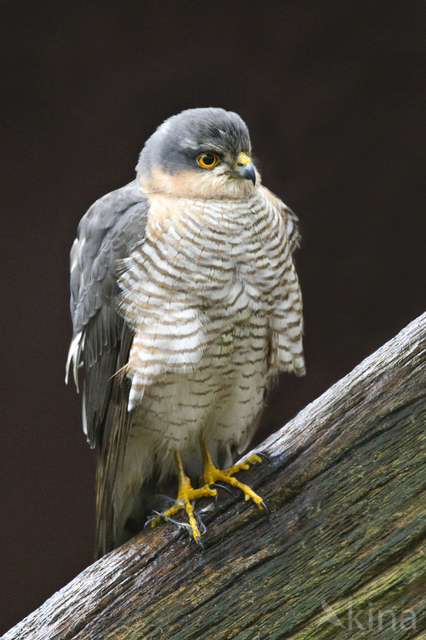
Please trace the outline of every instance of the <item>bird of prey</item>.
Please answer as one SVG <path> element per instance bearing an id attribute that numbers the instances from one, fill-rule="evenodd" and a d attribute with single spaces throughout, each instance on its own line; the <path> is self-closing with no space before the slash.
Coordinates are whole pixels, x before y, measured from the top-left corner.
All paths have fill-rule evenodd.
<path id="1" fill-rule="evenodd" d="M 100 557 L 137 533 L 154 512 L 151 524 L 185 509 L 194 540 L 200 541 L 200 519 L 193 506 L 196 497 L 215 496 L 218 479 L 240 489 L 262 509 L 262 498 L 234 477 L 234 473 L 261 459 L 255 455 L 232 467 L 233 457 L 244 450 L 255 433 L 272 379 L 282 370 L 304 375 L 302 301 L 292 255 L 299 241 L 296 217 L 286 205 L 261 184 L 261 178 L 251 157 L 251 144 L 247 126 L 236 113 L 217 108 L 189 109 L 164 121 L 146 143 L 137 162 L 135 180 L 97 200 L 82 218 L 71 252 L 71 312 L 74 331 L 66 368 L 72 367 L 78 389 L 78 368 L 83 367 L 83 427 L 90 446 L 98 450 L 96 555 Z"/>

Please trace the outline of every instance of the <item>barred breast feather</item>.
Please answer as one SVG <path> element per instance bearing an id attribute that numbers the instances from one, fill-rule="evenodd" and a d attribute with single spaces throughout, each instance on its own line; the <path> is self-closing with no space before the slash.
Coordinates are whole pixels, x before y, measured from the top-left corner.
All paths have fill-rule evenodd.
<path id="1" fill-rule="evenodd" d="M 135 333 L 127 371 L 132 380 L 130 408 L 142 400 L 145 388 L 167 372 L 183 373 L 194 370 L 213 347 L 223 351 L 223 337 L 238 324 L 249 322 L 251 318 L 264 319 L 267 333 L 261 340 L 269 340 L 269 364 L 272 374 L 282 370 L 303 374 L 304 368 L 301 339 L 303 330 L 301 294 L 292 258 L 289 238 L 294 222 L 284 205 L 262 187 L 249 199 L 199 201 L 180 199 L 159 195 L 152 198 L 145 239 L 122 264 L 120 310 Z"/>
<path id="2" fill-rule="evenodd" d="M 196 200 L 159 195 L 151 196 L 145 238 L 121 264 L 119 310 L 135 334 L 125 372 L 131 383 L 128 410 L 132 410 L 131 427 L 122 466 L 124 473 L 117 473 L 114 494 L 115 526 L 118 533 L 135 507 L 135 499 L 141 484 L 141 468 L 146 480 L 160 468 L 157 490 L 174 471 L 173 452 L 179 448 L 186 472 L 195 476 L 201 474 L 202 464 L 198 442 L 201 434 L 205 437 L 213 460 L 222 468 L 231 464 L 234 451 L 243 451 L 256 429 L 272 377 L 280 371 L 293 371 L 300 376 L 305 372 L 302 345 L 302 300 L 291 253 L 298 240 L 294 215 L 268 191 L 262 187 L 255 189 L 251 198 Z"/>

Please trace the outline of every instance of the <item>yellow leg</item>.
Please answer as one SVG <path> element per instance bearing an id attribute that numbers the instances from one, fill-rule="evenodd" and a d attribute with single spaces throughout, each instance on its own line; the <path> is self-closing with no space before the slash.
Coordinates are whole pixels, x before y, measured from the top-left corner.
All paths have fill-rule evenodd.
<path id="1" fill-rule="evenodd" d="M 194 540 L 199 543 L 201 537 L 194 514 L 191 501 L 195 499 L 207 496 L 216 496 L 217 492 L 216 489 L 212 489 L 207 485 L 197 489 L 192 488 L 190 480 L 185 474 L 180 454 L 177 450 L 174 455 L 178 479 L 178 494 L 175 504 L 170 508 L 152 519 L 150 523 L 153 528 L 163 517 L 167 519 L 172 516 L 181 509 L 185 509 L 188 517 L 190 526 Z"/>
<path id="2" fill-rule="evenodd" d="M 199 480 L 204 486 L 203 488 L 215 483 L 217 481 L 221 481 L 231 485 L 243 491 L 246 501 L 252 499 L 260 509 L 268 511 L 261 497 L 252 490 L 249 486 L 239 482 L 239 481 L 231 476 L 237 472 L 243 469 L 245 470 L 249 468 L 249 464 L 260 463 L 262 459 L 254 453 L 239 463 L 224 470 L 217 469 L 213 463 L 204 438 L 202 437 L 200 441 L 201 450 L 204 464 L 203 476 Z"/>

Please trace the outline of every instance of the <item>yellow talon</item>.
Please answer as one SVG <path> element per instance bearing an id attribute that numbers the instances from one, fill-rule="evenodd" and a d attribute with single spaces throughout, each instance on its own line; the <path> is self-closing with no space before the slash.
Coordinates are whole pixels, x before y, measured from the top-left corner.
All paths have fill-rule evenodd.
<path id="1" fill-rule="evenodd" d="M 232 476 L 239 471 L 248 469 L 250 464 L 261 463 L 261 458 L 254 453 L 239 463 L 224 470 L 217 469 L 213 463 L 204 438 L 200 438 L 200 444 L 204 466 L 203 471 L 203 476 L 199 478 L 200 488 L 194 489 L 184 471 L 182 461 L 178 450 L 174 454 L 178 480 L 178 494 L 175 502 L 172 507 L 159 514 L 150 521 L 150 527 L 156 526 L 162 518 L 168 519 L 181 509 L 185 509 L 190 525 L 184 525 L 191 529 L 194 540 L 200 544 L 201 536 L 191 502 L 195 499 L 208 496 L 216 497 L 217 489 L 209 487 L 217 481 L 221 481 L 231 485 L 243 491 L 246 501 L 252 499 L 260 509 L 269 513 L 261 497 L 252 490 L 249 486 L 242 483 Z"/>
<path id="2" fill-rule="evenodd" d="M 204 438 L 200 438 L 200 442 L 201 450 L 204 464 L 203 475 L 199 480 L 201 484 L 205 483 L 203 488 L 215 483 L 217 481 L 221 481 L 231 485 L 243 491 L 246 501 L 252 499 L 261 510 L 266 509 L 261 497 L 252 490 L 249 486 L 242 483 L 231 476 L 241 470 L 248 470 L 249 464 L 260 463 L 262 459 L 254 453 L 239 463 L 224 470 L 217 469 L 213 463 Z"/>
<path id="3" fill-rule="evenodd" d="M 157 526 L 162 517 L 169 518 L 182 508 L 186 511 L 194 540 L 198 542 L 201 538 L 191 501 L 195 499 L 207 496 L 211 496 L 215 497 L 217 493 L 216 489 L 212 489 L 206 485 L 195 490 L 191 485 L 190 480 L 184 472 L 181 457 L 177 450 L 174 456 L 177 469 L 178 483 L 178 494 L 175 504 L 170 508 L 152 519 L 151 523 L 151 527 Z"/>

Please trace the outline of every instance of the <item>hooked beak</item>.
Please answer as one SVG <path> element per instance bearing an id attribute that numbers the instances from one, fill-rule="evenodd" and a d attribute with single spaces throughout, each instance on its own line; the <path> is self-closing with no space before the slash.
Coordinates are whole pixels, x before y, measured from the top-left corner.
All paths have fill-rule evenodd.
<path id="1" fill-rule="evenodd" d="M 248 155 L 242 152 L 241 152 L 237 159 L 237 168 L 236 172 L 239 178 L 248 179 L 253 183 L 255 187 L 256 181 L 256 173 L 253 165 Z"/>
<path id="2" fill-rule="evenodd" d="M 256 181 L 256 175 L 254 167 L 252 163 L 251 162 L 246 165 L 245 166 L 238 169 L 237 172 L 239 176 L 240 177 L 244 179 L 248 179 L 252 181 L 253 185 L 255 185 Z"/>

